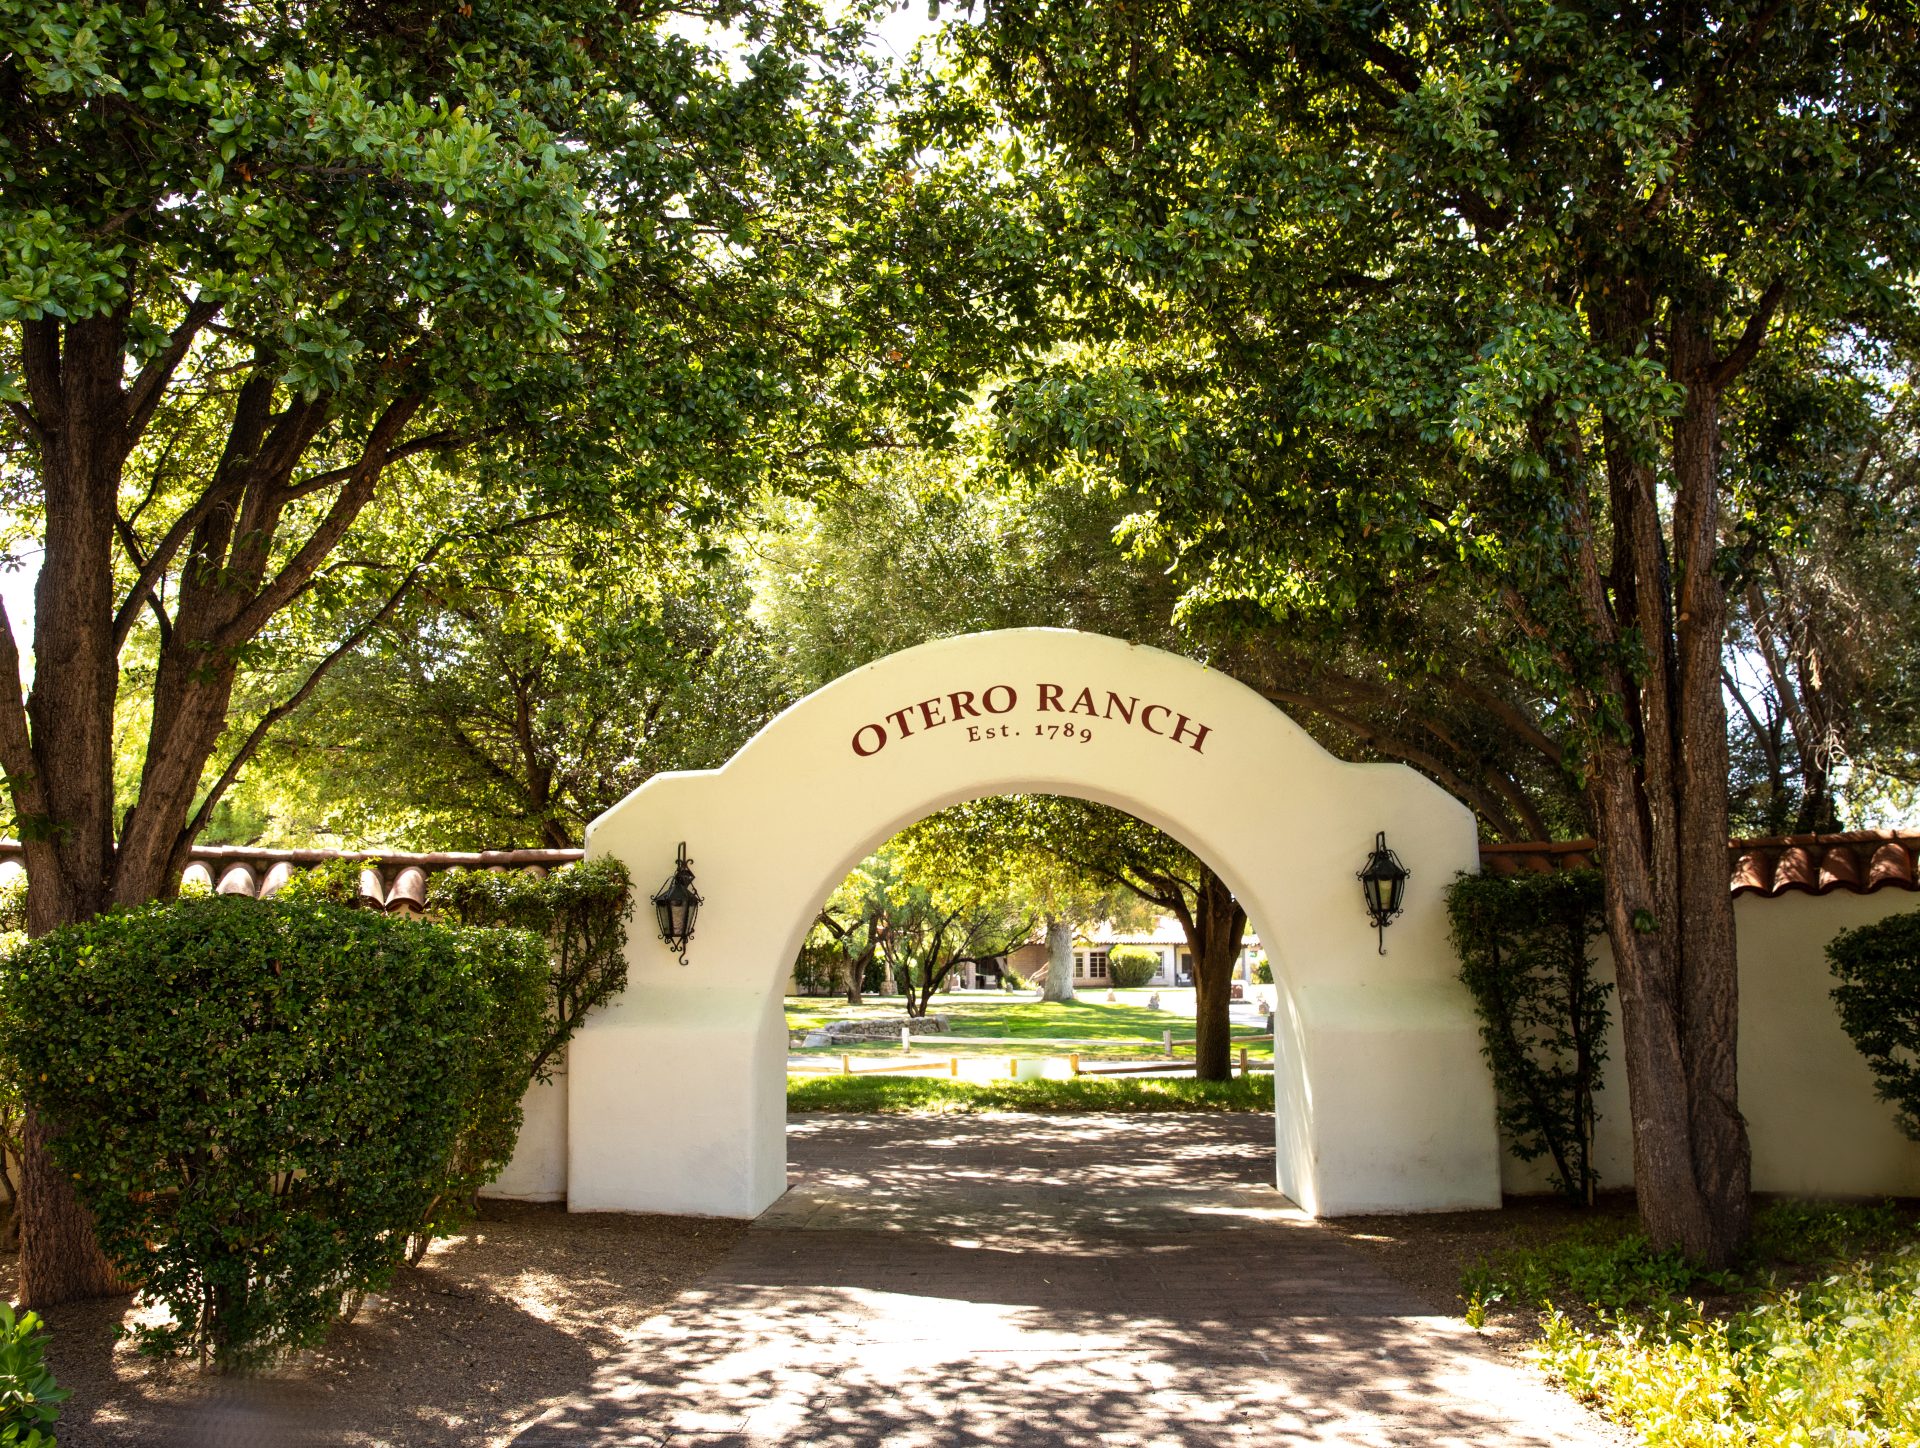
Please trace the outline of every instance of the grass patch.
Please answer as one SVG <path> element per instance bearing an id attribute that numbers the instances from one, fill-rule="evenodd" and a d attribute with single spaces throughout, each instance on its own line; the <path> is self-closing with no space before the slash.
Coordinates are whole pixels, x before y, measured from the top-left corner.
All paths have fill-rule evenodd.
<path id="1" fill-rule="evenodd" d="M 872 1075 L 789 1079 L 788 1110 L 859 1113 L 953 1113 L 1028 1112 L 1041 1113 L 1181 1111 L 1271 1111 L 1273 1096 L 1271 1077 L 1258 1076 L 1215 1083 L 1173 1078 L 1091 1079 L 981 1082 Z"/>
<path id="2" fill-rule="evenodd" d="M 1544 1311 L 1538 1350 L 1543 1365 L 1570 1388 L 1638 1430 L 1652 1448 L 1702 1448 L 1722 1444 L 1907 1445 L 1920 1442 L 1920 1244 L 1911 1215 L 1895 1208 L 1779 1203 L 1761 1210 L 1747 1255 L 1729 1272 L 1697 1273 L 1677 1252 L 1656 1252 L 1630 1222 L 1592 1224 L 1548 1242 L 1508 1249 L 1469 1268 L 1463 1282 L 1470 1322 L 1479 1327 L 1496 1311 L 1531 1308 Z"/>
<path id="3" fill-rule="evenodd" d="M 1105 1045 L 1069 1047 L 1094 1060 L 1157 1054 L 1165 1031 L 1189 1040 L 1196 1031 L 1192 1016 L 1146 1006 L 1153 991 L 1119 991 L 1115 1004 L 1090 998 L 1063 1003 L 987 995 L 936 995 L 930 1012 L 950 1018 L 950 1035 L 1030 1040 L 1041 1054 L 1063 1054 L 1046 1048 L 1060 1041 L 1096 1041 Z M 870 997 L 858 1007 L 830 998 L 789 997 L 785 1005 L 789 1030 L 811 1030 L 837 1020 L 901 1016 L 905 1009 L 899 997 Z M 883 1041 L 810 1048 L 794 1047 L 795 1053 L 871 1055 L 897 1051 L 897 1043 Z M 931 1054 L 1024 1054 L 1020 1049 L 985 1042 L 978 1047 L 944 1043 Z M 1235 1037 L 1263 1034 L 1263 1023 L 1237 1023 L 1231 1030 Z M 1247 1045 L 1250 1057 L 1271 1058 L 1271 1043 L 1254 1042 Z"/>

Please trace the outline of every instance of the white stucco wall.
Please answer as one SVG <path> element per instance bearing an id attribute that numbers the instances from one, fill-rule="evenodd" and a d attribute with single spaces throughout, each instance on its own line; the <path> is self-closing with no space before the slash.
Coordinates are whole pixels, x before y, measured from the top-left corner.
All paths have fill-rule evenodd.
<path id="1" fill-rule="evenodd" d="M 1455 979 L 1441 892 L 1458 871 L 1477 867 L 1473 820 L 1465 808 L 1409 768 L 1337 761 L 1273 706 L 1234 680 L 1174 655 L 1068 630 L 1022 630 L 940 641 L 873 663 L 794 705 L 718 771 L 658 776 L 593 823 L 586 848 L 625 860 L 643 891 L 665 878 L 684 839 L 707 903 L 684 969 L 639 920 L 630 938 L 628 990 L 589 1021 L 572 1045 L 567 1114 L 568 1197 L 572 1208 L 754 1216 L 785 1190 L 785 1036 L 781 994 L 789 966 L 820 903 L 855 863 L 906 824 L 963 799 L 1013 792 L 1058 792 L 1114 805 L 1170 832 L 1207 860 L 1237 891 L 1274 964 L 1279 1005 L 1276 1083 L 1277 1182 L 1297 1203 L 1319 1213 L 1495 1205 L 1500 1182 L 1490 1089 L 1467 996 Z M 1412 872 L 1405 912 L 1379 956 L 1355 876 L 1381 828 Z M 1063 712 L 1084 688 L 1097 717 Z M 1106 695 L 1134 703 L 1131 723 Z"/>
<path id="2" fill-rule="evenodd" d="M 563 1065 L 548 1082 L 532 1084 L 523 1098 L 523 1123 L 511 1162 L 480 1194 L 490 1198 L 536 1202 L 559 1202 L 567 1199 L 567 1076 Z"/>
<path id="3" fill-rule="evenodd" d="M 1920 907 L 1920 895 L 1893 888 L 1862 896 L 1840 891 L 1822 897 L 1796 893 L 1770 898 L 1747 894 L 1735 899 L 1740 978 L 1739 1090 L 1752 1147 L 1755 1190 L 1816 1197 L 1920 1195 L 1920 1146 L 1897 1130 L 1891 1108 L 1875 1096 L 1872 1073 L 1841 1027 L 1829 993 L 1833 984 L 1824 955 L 1826 943 L 1841 931 Z M 1603 1189 L 1632 1183 L 1631 1125 L 1616 1004 L 1604 1086 L 1597 1100 L 1596 1163 Z M 1502 1176 L 1509 1192 L 1547 1191 L 1545 1163 L 1522 1163 L 1505 1155 Z M 1603 939 L 1597 952 L 1601 975 L 1613 979 L 1614 959 Z"/>

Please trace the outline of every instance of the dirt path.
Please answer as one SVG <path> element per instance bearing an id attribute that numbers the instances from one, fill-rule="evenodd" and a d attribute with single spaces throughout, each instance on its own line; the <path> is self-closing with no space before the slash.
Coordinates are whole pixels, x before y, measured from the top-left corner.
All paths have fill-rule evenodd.
<path id="1" fill-rule="evenodd" d="M 1425 1448 L 1599 1448 L 1629 1441 L 1378 1268 L 1362 1250 L 1293 1210 L 1269 1185 L 1271 1120 L 1261 1116 L 798 1117 L 788 1133 L 793 1189 L 712 1272 L 651 1325 L 647 1346 L 599 1371 L 587 1391 L 511 1440 L 513 1448 L 646 1444 L 909 1448 L 973 1445 L 1421 1445 Z"/>
<path id="2" fill-rule="evenodd" d="M 111 1341 L 124 1301 L 55 1313 L 51 1364 L 75 1394 L 59 1428 L 62 1448 L 375 1448 L 611 1448 L 615 1445 L 784 1445 L 826 1448 L 1090 1445 L 1470 1445 L 1474 1448 L 1617 1448 L 1628 1441 L 1449 1316 L 1411 1262 L 1423 1259 L 1418 1217 L 1360 1243 L 1306 1220 L 1271 1189 L 1270 1117 L 1170 1114 L 1121 1116 L 795 1117 L 789 1133 L 793 1191 L 749 1230 L 738 1224 L 493 1207 L 466 1237 L 444 1245 L 319 1354 L 266 1381 L 211 1383 L 139 1360 Z"/>

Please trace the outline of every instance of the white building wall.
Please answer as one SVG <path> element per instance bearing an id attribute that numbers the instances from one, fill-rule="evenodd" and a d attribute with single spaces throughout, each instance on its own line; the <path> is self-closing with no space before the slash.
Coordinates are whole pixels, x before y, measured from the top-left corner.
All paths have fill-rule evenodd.
<path id="1" fill-rule="evenodd" d="M 1830 995 L 1833 984 L 1823 950 L 1839 932 L 1920 907 L 1920 895 L 1891 887 L 1865 896 L 1839 891 L 1822 897 L 1796 893 L 1770 898 L 1747 893 L 1734 901 L 1740 964 L 1740 1105 L 1749 1125 L 1755 1191 L 1817 1197 L 1920 1195 L 1920 1145 L 1898 1131 L 1891 1106 L 1875 1097 L 1873 1075 L 1841 1026 Z M 1595 1160 L 1603 1190 L 1632 1183 L 1632 1143 L 1618 1005 L 1615 1001 L 1596 1134 Z M 1503 1184 L 1510 1193 L 1548 1191 L 1548 1163 L 1524 1163 L 1504 1157 Z M 1597 952 L 1601 976 L 1612 980 L 1615 962 L 1603 938 Z"/>

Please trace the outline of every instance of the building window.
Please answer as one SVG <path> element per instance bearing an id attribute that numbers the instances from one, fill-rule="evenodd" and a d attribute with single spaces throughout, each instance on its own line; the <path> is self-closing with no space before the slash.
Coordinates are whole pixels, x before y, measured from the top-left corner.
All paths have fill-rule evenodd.
<path id="1" fill-rule="evenodd" d="M 1190 952 L 1180 951 L 1178 958 L 1179 962 L 1177 977 L 1177 983 L 1183 985 L 1191 984 L 1193 979 L 1193 958 Z"/>
<path id="2" fill-rule="evenodd" d="M 1105 979 L 1107 975 L 1107 951 L 1102 950 L 1077 953 L 1080 977 L 1090 979 Z"/>

